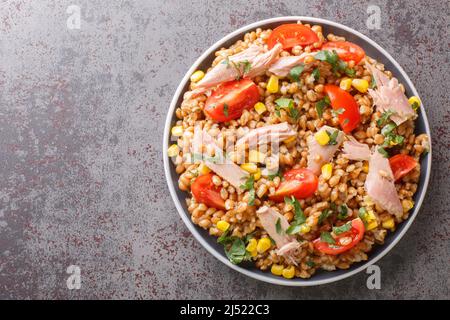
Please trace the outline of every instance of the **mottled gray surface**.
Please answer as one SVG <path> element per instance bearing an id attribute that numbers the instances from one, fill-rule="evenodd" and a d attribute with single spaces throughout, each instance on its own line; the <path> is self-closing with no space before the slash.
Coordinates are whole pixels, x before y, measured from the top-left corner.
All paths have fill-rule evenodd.
<path id="1" fill-rule="evenodd" d="M 0 298 L 272 298 L 276 299 L 343 298 L 449 298 L 449 224 L 450 146 L 449 75 L 449 7 L 447 1 L 433 1 L 432 5 L 419 1 L 370 1 L 380 6 L 382 14 L 382 30 L 368 30 L 365 24 L 367 5 L 360 1 L 337 1 L 333 6 L 324 1 L 195 1 L 191 3 L 179 1 L 7 1 L 0 5 Z M 347 25 L 369 36 L 387 49 L 409 74 L 427 107 L 434 143 L 432 182 L 421 212 L 406 236 L 379 264 L 382 270 L 382 289 L 370 291 L 365 287 L 366 275 L 362 273 L 337 283 L 313 288 L 287 288 L 264 284 L 248 278 L 226 267 L 203 249 L 184 226 L 173 205 L 164 179 L 161 148 L 163 124 L 169 103 L 178 83 L 192 62 L 208 47 L 223 36 L 239 27 L 258 20 L 283 15 L 308 15 L 330 19 Z M 82 285 L 80 290 L 67 290 L 65 269 L 72 263 L 82 268 Z M 83 21 L 80 30 L 68 30 L 66 7 L 71 4 L 80 4 Z"/>

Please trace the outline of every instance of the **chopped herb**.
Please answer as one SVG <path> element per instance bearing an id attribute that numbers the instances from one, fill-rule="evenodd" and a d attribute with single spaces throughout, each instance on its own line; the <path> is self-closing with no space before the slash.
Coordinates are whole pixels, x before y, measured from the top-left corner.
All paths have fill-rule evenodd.
<path id="1" fill-rule="evenodd" d="M 337 140 L 336 140 L 338 136 L 339 132 L 339 130 L 335 130 L 331 133 L 327 130 L 326 132 L 329 137 L 329 142 L 326 144 L 331 145 L 335 145 L 337 144 Z"/>
<path id="2" fill-rule="evenodd" d="M 224 103 L 223 108 L 223 113 L 227 118 L 229 115 L 229 111 L 228 113 L 229 107 L 226 103 Z"/>
<path id="3" fill-rule="evenodd" d="M 245 260 L 250 260 L 251 256 L 250 255 L 246 250 L 245 244 L 244 241 L 239 238 L 235 238 L 231 246 L 228 250 L 225 250 L 226 255 L 230 261 L 234 264 L 238 264 Z"/>
<path id="4" fill-rule="evenodd" d="M 340 108 L 336 110 L 332 110 L 332 114 L 335 116 L 337 116 L 342 114 L 346 111 L 345 110 L 344 108 Z"/>
<path id="5" fill-rule="evenodd" d="M 347 117 L 345 120 L 344 118 L 343 124 L 344 126 L 349 123 L 349 119 Z"/>
<path id="6" fill-rule="evenodd" d="M 418 110 L 420 106 L 417 102 L 413 102 L 413 104 L 411 106 L 415 112 L 416 111 Z"/>
<path id="7" fill-rule="evenodd" d="M 348 67 L 347 63 L 339 59 L 339 58 L 336 51 L 334 50 L 330 51 L 326 50 L 322 50 L 315 55 L 315 59 L 318 60 L 328 62 L 332 67 L 333 72 L 336 73 L 344 73 L 350 77 L 354 77 L 356 72 L 352 69 Z"/>
<path id="8" fill-rule="evenodd" d="M 275 101 L 276 105 L 276 113 L 280 118 L 280 109 L 282 108 L 287 109 L 288 116 L 294 119 L 295 120 L 297 120 L 300 115 L 299 110 L 295 108 L 293 100 L 288 98 L 280 98 Z"/>
<path id="9" fill-rule="evenodd" d="M 240 63 L 243 65 L 243 72 L 244 74 L 248 74 L 251 69 L 252 65 L 251 64 L 248 60 L 244 60 L 244 61 Z"/>
<path id="10" fill-rule="evenodd" d="M 381 133 L 382 135 L 386 137 L 389 134 L 396 128 L 396 125 L 393 123 L 389 123 L 387 124 L 382 128 Z"/>
<path id="11" fill-rule="evenodd" d="M 311 267 L 312 268 L 316 266 L 316 264 L 312 261 L 310 260 L 306 262 L 307 266 Z"/>
<path id="12" fill-rule="evenodd" d="M 345 232 L 349 231 L 351 228 L 351 222 L 349 222 L 341 226 L 337 227 L 333 227 L 333 233 L 336 235 L 338 235 Z"/>
<path id="13" fill-rule="evenodd" d="M 254 236 L 255 232 L 255 231 L 248 234 L 244 237 L 245 243 L 248 243 Z"/>
<path id="14" fill-rule="evenodd" d="M 280 236 L 283 232 L 283 230 L 281 226 L 281 221 L 279 217 L 276 222 L 276 230 L 277 234 L 280 234 Z"/>
<path id="15" fill-rule="evenodd" d="M 318 223 L 319 225 L 332 214 L 332 210 L 328 209 L 326 209 L 322 211 L 318 219 Z"/>
<path id="16" fill-rule="evenodd" d="M 293 197 L 285 197 L 284 200 L 286 204 L 290 204 L 294 207 L 294 211 L 295 213 L 293 222 L 290 225 L 286 231 L 286 233 L 291 235 L 294 234 L 298 233 L 301 229 L 301 225 L 306 222 L 306 218 L 299 202 L 296 198 L 292 196 Z"/>
<path id="17" fill-rule="evenodd" d="M 300 80 L 300 76 L 304 69 L 304 65 L 302 63 L 301 65 L 294 67 L 290 70 L 289 74 L 291 78 L 295 81 L 299 81 Z"/>
<path id="18" fill-rule="evenodd" d="M 316 110 L 318 114 L 319 118 L 321 118 L 323 114 L 323 110 L 331 104 L 330 100 L 328 96 L 325 96 L 323 99 L 319 100 L 316 104 Z"/>
<path id="19" fill-rule="evenodd" d="M 384 112 L 383 112 L 381 116 L 377 121 L 378 128 L 379 127 L 381 127 L 385 125 L 390 119 L 390 118 L 394 113 L 393 111 L 389 110 Z"/>
<path id="20" fill-rule="evenodd" d="M 223 233 L 217 240 L 217 242 L 224 245 L 230 243 L 233 239 L 233 238 L 228 236 L 229 232 L 230 232 L 229 229 Z"/>
<path id="21" fill-rule="evenodd" d="M 331 244 L 335 244 L 336 242 L 329 232 L 322 232 L 320 236 L 321 241 Z"/>
<path id="22" fill-rule="evenodd" d="M 341 220 L 343 220 L 347 218 L 348 216 L 348 208 L 345 204 L 338 206 L 338 213 L 337 218 Z"/>
<path id="23" fill-rule="evenodd" d="M 318 67 L 317 67 L 313 70 L 312 74 L 315 80 L 318 81 L 320 77 L 320 71 Z"/>
<path id="24" fill-rule="evenodd" d="M 251 70 L 251 64 L 248 60 L 240 61 L 236 64 L 235 62 L 230 60 L 227 56 L 222 62 L 222 64 L 226 64 L 227 68 L 232 67 L 235 69 L 238 75 L 236 76 L 236 80 L 240 79 Z"/>
<path id="25" fill-rule="evenodd" d="M 385 158 L 389 158 L 389 154 L 384 148 L 380 147 L 378 148 L 378 152 L 384 156 Z"/>
<path id="26" fill-rule="evenodd" d="M 251 174 L 244 184 L 243 184 L 239 187 L 244 190 L 248 190 L 249 192 L 249 200 L 248 204 L 252 206 L 253 205 L 254 205 L 255 198 L 254 181 L 254 176 L 252 175 Z"/>
<path id="27" fill-rule="evenodd" d="M 371 89 L 375 89 L 377 85 L 374 76 L 373 78 L 373 74 L 371 77 L 371 81 L 369 87 Z"/>
<path id="28" fill-rule="evenodd" d="M 359 217 L 363 222 L 366 228 L 367 226 L 367 214 L 368 214 L 367 210 L 363 207 L 362 206 L 359 210 L 359 214 L 358 215 Z"/>

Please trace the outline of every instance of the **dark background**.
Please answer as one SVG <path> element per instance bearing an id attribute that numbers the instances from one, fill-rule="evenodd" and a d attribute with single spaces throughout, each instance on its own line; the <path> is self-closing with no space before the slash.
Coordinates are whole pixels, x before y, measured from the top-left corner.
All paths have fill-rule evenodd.
<path id="1" fill-rule="evenodd" d="M 370 1 L 381 8 L 381 30 L 369 30 L 366 25 L 368 4 L 363 1 L 16 1 L 5 0 L 0 6 L 0 298 L 156 298 L 204 299 L 267 298 L 278 299 L 449 298 L 450 239 L 449 234 L 450 180 L 449 79 L 449 1 Z M 414 224 L 398 245 L 378 263 L 382 273 L 382 290 L 367 290 L 365 272 L 336 283 L 312 288 L 279 287 L 252 280 L 226 267 L 203 249 L 190 234 L 176 212 L 167 188 L 162 165 L 162 134 L 164 121 L 170 101 L 181 78 L 198 56 L 221 37 L 244 25 L 267 18 L 288 15 L 301 15 L 325 18 L 347 25 L 370 37 L 386 49 L 405 69 L 421 95 L 431 124 L 433 148 L 432 180 L 422 208 Z M 66 267 L 77 264 L 82 271 L 81 290 L 67 290 Z M 82 21 L 80 30 L 68 30 L 66 8 L 72 4 L 80 6 Z"/>

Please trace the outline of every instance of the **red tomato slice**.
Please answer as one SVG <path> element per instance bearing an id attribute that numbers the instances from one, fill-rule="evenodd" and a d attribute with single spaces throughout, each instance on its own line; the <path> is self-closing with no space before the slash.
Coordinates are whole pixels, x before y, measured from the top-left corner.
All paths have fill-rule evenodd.
<path id="1" fill-rule="evenodd" d="M 284 201 L 284 197 L 289 196 L 287 197 L 293 196 L 298 199 L 303 199 L 312 196 L 317 189 L 318 185 L 318 180 L 317 176 L 308 169 L 304 168 L 299 169 L 294 169 L 287 171 L 284 175 L 284 182 L 283 180 L 274 194 L 270 196 L 270 199 L 277 202 L 281 202 Z"/>
<path id="2" fill-rule="evenodd" d="M 335 50 L 340 59 L 345 61 L 349 61 L 353 60 L 357 64 L 365 57 L 365 53 L 363 49 L 357 45 L 353 43 L 346 41 L 332 41 L 326 43 L 322 45 L 322 50 L 331 50 L 329 51 Z"/>
<path id="3" fill-rule="evenodd" d="M 225 209 L 225 201 L 221 198 L 220 193 L 221 188 L 214 185 L 212 181 L 213 173 L 208 174 L 197 177 L 191 186 L 191 191 L 197 202 L 203 203 L 209 207 L 212 207 L 218 209 Z"/>
<path id="4" fill-rule="evenodd" d="M 395 181 L 397 181 L 406 175 L 417 166 L 417 161 L 412 157 L 407 155 L 401 154 L 397 154 L 389 159 L 389 161 L 391 168 L 392 169 Z"/>
<path id="5" fill-rule="evenodd" d="M 252 108 L 260 99 L 260 94 L 257 86 L 251 79 L 243 79 L 241 80 L 231 81 L 222 84 L 214 90 L 210 97 L 207 100 L 204 109 L 205 114 L 207 115 L 217 122 L 224 122 L 239 118 L 242 114 L 243 110 Z"/>
<path id="6" fill-rule="evenodd" d="M 299 24 L 283 24 L 274 29 L 268 39 L 267 42 L 269 49 L 273 48 L 276 43 L 281 43 L 284 50 L 290 49 L 297 45 L 305 46 L 310 45 L 314 43 L 319 41 L 317 34 L 310 28 L 306 26 Z"/>
<path id="7" fill-rule="evenodd" d="M 325 254 L 336 255 L 347 251 L 352 248 L 361 241 L 364 235 L 365 229 L 364 224 L 360 218 L 357 218 L 351 221 L 351 229 L 348 231 L 341 234 L 334 238 L 337 244 L 330 244 L 321 240 L 320 237 L 313 242 L 315 249 Z M 344 238 L 348 241 L 349 236 L 352 241 L 346 244 L 342 244 L 341 242 Z"/>
<path id="8" fill-rule="evenodd" d="M 333 110 L 338 110 L 342 109 L 343 112 L 338 115 L 339 122 L 344 132 L 348 133 L 357 127 L 360 122 L 361 118 L 359 111 L 358 105 L 356 101 L 352 95 L 348 92 L 335 85 L 327 84 L 324 88 L 325 93 L 329 96 Z"/>

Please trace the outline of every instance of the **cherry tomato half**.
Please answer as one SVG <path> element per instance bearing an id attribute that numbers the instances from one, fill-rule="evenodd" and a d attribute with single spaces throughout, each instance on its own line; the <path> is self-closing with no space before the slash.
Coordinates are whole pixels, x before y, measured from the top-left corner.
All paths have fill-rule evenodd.
<path id="1" fill-rule="evenodd" d="M 267 42 L 269 49 L 273 48 L 276 43 L 281 43 L 284 50 L 290 49 L 297 45 L 305 46 L 310 45 L 319 41 L 317 34 L 310 28 L 306 26 L 299 24 L 283 24 L 274 29 L 268 39 Z"/>
<path id="2" fill-rule="evenodd" d="M 222 84 L 214 90 L 210 97 L 207 100 L 204 109 L 205 114 L 207 115 L 217 122 L 224 122 L 239 118 L 242 114 L 243 110 L 252 108 L 260 99 L 260 94 L 257 86 L 251 79 L 244 79 L 227 82 Z"/>
<path id="3" fill-rule="evenodd" d="M 352 95 L 348 92 L 335 85 L 328 84 L 324 86 L 325 93 L 329 96 L 331 103 L 332 108 L 337 111 L 339 110 L 338 115 L 339 122 L 342 129 L 346 134 L 350 132 L 357 127 L 360 122 L 361 118 L 358 105 L 356 101 Z"/>
<path id="4" fill-rule="evenodd" d="M 352 248 L 361 241 L 364 235 L 365 229 L 364 224 L 360 218 L 357 218 L 351 221 L 351 229 L 348 231 L 338 235 L 333 239 L 337 242 L 334 244 L 330 244 L 327 242 L 323 241 L 319 238 L 313 241 L 315 249 L 325 254 L 336 255 L 347 251 Z M 345 244 L 341 243 L 345 240 Z M 349 242 L 349 238 L 351 239 Z"/>
<path id="5" fill-rule="evenodd" d="M 401 154 L 397 154 L 389 159 L 389 163 L 393 172 L 395 182 L 396 181 L 400 179 L 406 175 L 417 166 L 417 161 L 412 157 L 407 155 Z"/>
<path id="6" fill-rule="evenodd" d="M 191 186 L 191 190 L 193 195 L 197 202 L 203 203 L 209 207 L 212 207 L 218 209 L 225 209 L 225 201 L 221 198 L 220 193 L 221 188 L 215 186 L 212 181 L 213 173 L 208 174 L 199 176 L 194 181 Z"/>
<path id="7" fill-rule="evenodd" d="M 335 50 L 340 59 L 345 61 L 349 61 L 353 60 L 357 64 L 365 57 L 365 53 L 363 49 L 357 45 L 353 43 L 346 41 L 332 41 L 326 43 L 322 45 L 322 50 L 331 50 L 329 51 Z"/>
<path id="8" fill-rule="evenodd" d="M 272 201 L 280 202 L 284 201 L 284 197 L 289 196 L 287 197 L 293 196 L 298 199 L 303 199 L 312 196 L 317 189 L 318 185 L 318 179 L 316 175 L 310 170 L 305 168 L 299 169 L 293 169 L 288 171 L 283 175 L 284 179 L 280 184 L 275 193 L 269 197 Z"/>

